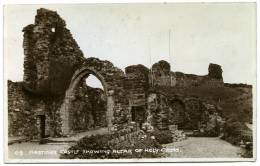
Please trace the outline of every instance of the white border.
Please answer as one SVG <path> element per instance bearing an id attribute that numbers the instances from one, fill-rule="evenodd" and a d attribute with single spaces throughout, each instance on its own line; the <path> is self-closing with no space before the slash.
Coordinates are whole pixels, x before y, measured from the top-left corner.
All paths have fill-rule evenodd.
<path id="1" fill-rule="evenodd" d="M 162 158 L 146 159 L 140 158 L 142 159 L 71 159 L 73 160 L 69 159 L 8 159 L 7 158 L 6 163 L 112 163 L 110 162 L 115 163 L 140 163 L 163 163 L 161 162 L 170 163 L 176 162 L 181 163 L 191 163 L 189 162 L 195 163 L 208 162 L 206 163 L 219 162 L 252 162 L 256 160 L 252 158 L 248 159 L 244 158 Z"/>
<path id="2" fill-rule="evenodd" d="M 242 159 L 236 160 L 236 158 L 191 158 L 173 159 L 169 158 L 151 159 L 121 159 L 89 160 L 81 160 L 47 159 L 17 159 L 5 160 L 6 163 L 39 163 L 87 163 L 92 162 L 96 163 L 113 162 L 212 162 L 229 161 L 225 163 L 221 163 L 221 165 L 232 165 L 235 163 L 228 163 L 233 161 L 254 161 L 255 157 L 259 159 L 259 153 L 256 153 L 256 149 L 259 149 L 259 144 L 256 144 L 256 138 L 259 138 L 259 134 L 256 129 L 259 127 L 259 123 L 255 123 L 257 119 L 259 122 L 259 117 L 255 116 L 257 115 L 256 108 L 258 108 L 259 99 L 258 99 L 256 94 L 259 94 L 259 87 L 258 89 L 255 84 L 253 91 L 258 93 L 253 93 L 254 103 L 253 107 L 254 109 L 253 115 L 254 115 L 253 121 L 255 125 L 254 125 L 253 129 L 254 133 L 254 158 L 252 159 Z M 248 1 L 238 0 L 234 1 L 230 0 L 224 0 L 220 1 L 208 0 L 201 1 L 195 0 L 186 0 L 188 1 L 174 0 L 163 1 L 153 0 L 121 0 L 122 1 L 116 0 L 91 0 L 87 1 L 81 0 L 74 0 L 73 2 L 70 0 L 62 0 L 64 1 L 56 0 L 46 0 L 42 1 L 26 0 L 3 0 L 0 5 L 7 4 L 63 4 L 88 3 L 137 3 L 148 3 L 146 2 L 152 3 L 173 2 L 177 3 L 192 2 L 218 2 L 216 3 L 223 2 L 257 2 L 255 1 Z M 4 94 L 4 98 L 7 99 L 7 83 L 5 78 L 4 67 L 0 69 L 0 73 L 4 73 L 4 76 L 2 78 L 4 81 L 0 83 L 0 93 Z M 2 111 L 4 115 L 0 116 L 3 123 L 1 124 L 6 125 L 7 123 L 6 112 Z M 260 61 L 258 57 L 256 60 L 257 66 L 257 84 L 259 81 L 259 68 L 258 66 Z M 4 138 L 3 141 L 7 140 L 7 129 L 5 126 L 3 135 L 0 139 Z M 4 103 L 4 101 L 1 97 L 1 105 L 4 110 L 7 110 L 7 102 Z M 238 165 L 248 165 L 257 164 L 257 162 L 251 163 L 253 162 L 243 162 Z M 4 66 L 4 58 L 1 58 L 0 62 L 0 66 Z M 1 43 L 0 49 L 4 50 L 3 45 L 3 38 L 1 38 L 2 45 Z M 0 18 L 3 24 L 3 6 L 1 10 L 2 17 Z M 259 15 L 259 4 L 257 4 L 257 16 Z M 8 142 L 4 142 L 5 148 L 5 153 L 7 149 L 6 147 Z M 0 150 L 1 157 L 5 156 L 2 154 L 3 150 Z M 259 38 L 259 34 L 257 29 L 257 41 Z M 259 22 L 259 18 L 257 17 L 257 24 Z M 210 164 L 208 163 L 199 163 L 202 164 Z M 192 163 L 186 163 L 189 165 Z M 3 34 L 3 31 L 0 33 Z M 258 56 L 258 50 L 257 53 Z"/>

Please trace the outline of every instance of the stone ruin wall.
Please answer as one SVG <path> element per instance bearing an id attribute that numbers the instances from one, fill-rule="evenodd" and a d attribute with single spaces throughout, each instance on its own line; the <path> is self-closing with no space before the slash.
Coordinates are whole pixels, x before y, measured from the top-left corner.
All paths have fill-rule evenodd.
<path id="1" fill-rule="evenodd" d="M 16 82 L 8 81 L 8 136 L 20 136 L 25 137 L 29 139 L 36 139 L 40 137 L 40 125 L 39 116 L 44 115 L 46 119 L 45 126 L 45 136 L 61 136 L 61 130 L 62 122 L 60 118 L 60 112 L 56 110 L 59 110 L 62 101 L 58 98 L 47 98 L 33 94 L 25 89 L 22 82 Z M 84 88 L 79 88 L 77 92 L 77 100 L 73 102 L 72 106 L 74 107 L 73 112 L 73 118 L 71 118 L 73 121 L 73 130 L 77 131 L 81 131 L 103 127 L 107 126 L 106 119 L 106 105 L 104 97 L 104 92 L 100 89 L 85 86 Z M 81 95 L 87 95 L 90 97 L 83 96 Z"/>
<path id="2" fill-rule="evenodd" d="M 65 22 L 56 12 L 45 9 L 38 9 L 35 19 L 35 23 L 27 26 L 23 29 L 24 35 L 24 40 L 23 44 L 25 57 L 24 60 L 24 81 L 18 86 L 12 86 L 12 83 L 9 84 L 9 99 L 8 103 L 11 117 L 13 108 L 23 107 L 24 104 L 34 119 L 37 119 L 37 115 L 46 115 L 47 131 L 52 136 L 58 136 L 62 135 L 62 126 L 64 122 L 62 119 L 64 112 L 59 111 L 64 100 L 65 93 L 69 86 L 73 75 L 75 71 L 85 66 L 87 66 L 96 70 L 105 77 L 107 94 L 109 94 L 112 98 L 111 103 L 113 106 L 113 112 L 111 116 L 113 124 L 122 124 L 130 121 L 131 117 L 129 113 L 129 104 L 127 99 L 125 98 L 126 94 L 124 88 L 125 75 L 123 71 L 113 66 L 113 64 L 107 61 L 101 61 L 95 58 L 84 59 L 82 52 L 66 26 Z M 13 99 L 15 95 L 20 96 L 22 104 L 16 104 Z M 9 121 L 11 125 L 9 128 L 14 128 L 19 125 L 18 121 L 13 122 Z M 34 99 L 36 95 L 37 100 L 31 100 L 32 96 L 26 94 L 32 94 Z M 30 124 L 26 122 L 21 128 L 24 128 Z M 15 135 L 25 135 L 25 132 L 20 132 Z M 97 121 L 103 117 L 96 115 Z M 9 135 L 13 135 L 17 132 L 12 132 L 12 129 L 11 130 Z M 91 101 L 93 107 L 93 102 L 99 102 L 100 98 L 95 101 Z M 22 97 L 27 95 L 29 97 L 25 99 Z M 72 114 L 67 112 L 64 114 Z"/>
<path id="3" fill-rule="evenodd" d="M 176 85 L 177 83 L 175 77 L 172 76 L 170 69 L 170 64 L 167 62 L 163 60 L 160 61 L 152 65 L 151 70 L 149 74 L 149 80 L 150 86 L 155 86 L 153 87 L 162 86 L 170 86 L 172 87 Z"/>
<path id="4" fill-rule="evenodd" d="M 25 93 L 23 89 L 22 82 L 16 82 L 8 81 L 8 130 L 8 135 L 11 136 L 20 136 L 25 134 L 26 136 L 28 126 L 20 127 L 22 126 L 27 123 L 28 125 L 27 119 L 31 119 L 29 121 L 34 121 L 35 123 L 34 119 L 32 119 L 31 120 L 32 112 L 30 111 L 28 103 L 26 102 L 28 98 Z"/>
<path id="5" fill-rule="evenodd" d="M 8 136 L 22 136 L 26 137 L 30 139 L 39 138 L 39 132 L 40 125 L 38 117 L 43 111 L 45 112 L 46 122 L 45 132 L 47 136 L 50 135 L 54 136 L 56 132 L 56 128 L 59 122 L 56 117 L 56 112 L 49 111 L 55 108 L 55 104 L 51 100 L 36 95 L 27 91 L 24 87 L 22 82 L 16 82 L 8 81 Z M 52 121 L 54 117 L 57 120 Z M 56 106 L 57 109 L 57 103 Z"/>
<path id="6" fill-rule="evenodd" d="M 24 40 L 23 45 L 25 57 L 24 60 L 24 85 L 28 90 L 41 95 L 64 95 L 64 93 L 69 84 L 72 75 L 77 68 L 84 60 L 83 54 L 76 42 L 73 38 L 70 32 L 66 27 L 65 21 L 59 16 L 56 12 L 45 9 L 38 9 L 35 18 L 35 23 L 27 26 L 23 29 L 24 35 Z"/>
<path id="7" fill-rule="evenodd" d="M 222 76 L 222 71 L 221 66 L 220 66 L 216 64 L 210 64 L 209 66 L 209 70 L 208 75 L 202 76 L 195 75 L 191 74 L 185 74 L 181 72 L 172 72 L 170 69 L 170 65 L 167 61 L 161 60 L 153 65 L 149 74 L 149 82 L 151 86 L 155 86 L 155 87 L 159 86 L 178 87 L 184 88 L 186 87 L 190 87 L 205 86 L 212 87 L 216 86 L 220 87 L 224 85 L 223 79 Z"/>
<path id="8" fill-rule="evenodd" d="M 125 68 L 126 78 L 125 84 L 124 87 L 127 91 L 127 97 L 129 100 L 130 107 L 133 106 L 141 106 L 145 107 L 146 100 L 147 96 L 147 92 L 149 88 L 149 83 L 148 79 L 149 69 L 146 67 L 142 65 L 133 65 Z"/>
<path id="9" fill-rule="evenodd" d="M 37 115 L 44 113 L 46 117 L 46 135 L 59 135 L 60 126 L 59 113 L 56 111 L 60 104 L 61 100 L 70 81 L 71 76 L 79 64 L 82 63 L 83 55 L 68 29 L 66 29 L 65 21 L 55 12 L 44 9 L 39 9 L 35 18 L 35 23 L 27 26 L 23 29 L 24 35 L 23 47 L 25 56 L 24 61 L 24 82 L 19 84 L 9 82 L 8 87 L 8 104 L 9 116 L 13 116 L 9 118 L 9 136 L 32 135 L 38 135 L 33 131 L 29 131 L 39 127 L 39 123 L 37 120 Z M 20 120 L 16 120 L 12 117 L 16 117 Z M 17 109 L 20 111 L 12 111 Z"/>
<path id="10" fill-rule="evenodd" d="M 38 114 L 44 114 L 46 117 L 46 134 L 49 135 L 56 136 L 60 135 L 60 129 L 61 125 L 60 114 L 58 110 L 60 106 L 71 78 L 75 70 L 82 64 L 84 59 L 83 54 L 70 32 L 66 27 L 65 21 L 55 12 L 45 9 L 38 9 L 35 18 L 35 23 L 27 26 L 23 29 L 24 35 L 23 47 L 25 56 L 24 59 L 24 79 L 22 83 L 18 83 L 8 82 L 8 96 L 9 128 L 9 136 L 13 136 L 30 135 L 35 136 L 35 132 L 29 132 L 27 126 L 31 126 L 30 128 L 39 128 L 39 123 L 37 119 Z M 30 119 L 25 117 L 24 115 L 29 114 Z M 14 120 L 17 118 L 10 118 L 12 117 L 18 117 L 19 120 Z M 18 109 L 20 111 L 13 111 Z"/>
<path id="11" fill-rule="evenodd" d="M 210 104 L 205 102 L 198 98 L 193 97 L 183 96 L 170 97 L 166 95 L 159 92 L 150 93 L 147 99 L 148 107 L 148 111 L 151 115 L 150 122 L 151 125 L 159 129 L 168 129 L 172 125 L 177 125 L 179 129 L 194 130 L 203 130 L 209 132 L 215 129 L 216 126 L 222 123 L 221 112 L 216 106 Z M 180 106 L 183 108 L 176 108 Z"/>

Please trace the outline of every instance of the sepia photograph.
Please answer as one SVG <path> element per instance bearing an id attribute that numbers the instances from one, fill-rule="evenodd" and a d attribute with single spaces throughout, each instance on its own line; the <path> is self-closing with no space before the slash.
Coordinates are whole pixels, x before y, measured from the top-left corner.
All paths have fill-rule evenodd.
<path id="1" fill-rule="evenodd" d="M 4 24 L 4 76 L 5 94 L 4 99 L 5 163 L 74 163 L 103 162 L 194 162 L 256 161 L 256 155 L 256 3 L 225 3 L 124 3 L 60 4 L 7 4 L 3 6 Z"/>

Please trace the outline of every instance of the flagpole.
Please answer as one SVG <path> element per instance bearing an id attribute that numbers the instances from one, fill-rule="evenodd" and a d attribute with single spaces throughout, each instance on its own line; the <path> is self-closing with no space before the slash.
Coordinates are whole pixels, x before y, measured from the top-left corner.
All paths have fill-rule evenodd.
<path id="1" fill-rule="evenodd" d="M 153 88 L 153 76 L 152 67 L 152 63 L 151 50 L 151 38 L 149 35 L 148 40 L 148 53 L 150 60 L 150 66 L 151 80 L 151 84 Z"/>

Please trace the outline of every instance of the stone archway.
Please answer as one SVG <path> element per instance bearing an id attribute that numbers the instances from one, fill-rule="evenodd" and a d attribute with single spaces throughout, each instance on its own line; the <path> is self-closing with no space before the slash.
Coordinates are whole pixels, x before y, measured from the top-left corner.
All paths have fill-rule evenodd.
<path id="1" fill-rule="evenodd" d="M 186 114 L 188 115 L 189 121 L 188 125 L 186 127 L 187 129 L 192 130 L 198 130 L 200 122 L 202 121 L 202 117 L 203 113 L 205 110 L 205 108 L 200 100 L 196 98 L 188 98 L 185 100 L 185 104 L 187 109 Z"/>
<path id="2" fill-rule="evenodd" d="M 77 88 L 81 82 L 82 80 L 88 77 L 88 75 L 92 74 L 93 75 L 99 79 L 104 89 L 104 95 L 105 93 L 107 103 L 111 103 L 111 100 L 109 94 L 107 90 L 107 85 L 103 76 L 98 72 L 95 69 L 87 67 L 83 67 L 75 72 L 71 80 L 71 82 L 68 89 L 67 89 L 63 103 L 61 107 L 60 116 L 61 114 L 61 130 L 63 135 L 71 134 L 72 130 L 72 113 L 74 109 L 72 103 L 75 99 L 75 93 Z M 107 104 L 107 122 L 109 128 L 112 124 L 111 119 L 112 121 L 112 116 L 113 104 Z"/>
<path id="3" fill-rule="evenodd" d="M 151 124 L 151 125 L 160 129 L 166 129 L 171 125 L 178 125 L 178 127 L 183 128 L 187 122 L 187 116 L 186 114 L 187 110 L 184 98 L 181 96 L 173 95 L 175 96 L 168 96 L 164 93 L 160 91 L 153 91 L 148 95 L 147 102 L 147 114 L 149 115 L 147 119 L 147 122 Z"/>
<path id="4" fill-rule="evenodd" d="M 82 66 L 82 67 L 75 71 L 71 79 L 70 85 L 67 89 L 63 102 L 60 109 L 61 127 L 61 131 L 62 135 L 67 135 L 73 133 L 72 126 L 72 118 L 73 106 L 72 102 L 77 99 L 75 99 L 75 91 L 79 85 L 83 78 L 87 78 L 91 74 L 98 78 L 103 86 L 106 100 L 107 104 L 106 103 L 107 109 L 106 113 L 107 123 L 108 129 L 110 130 L 114 124 L 120 123 L 121 124 L 127 121 L 127 117 L 124 117 L 124 115 L 127 115 L 129 110 L 128 108 L 128 104 L 126 100 L 124 100 L 125 92 L 123 87 L 125 78 L 124 72 L 117 68 L 113 66 L 113 64 L 107 61 L 102 61 L 96 58 L 88 58 Z"/>

